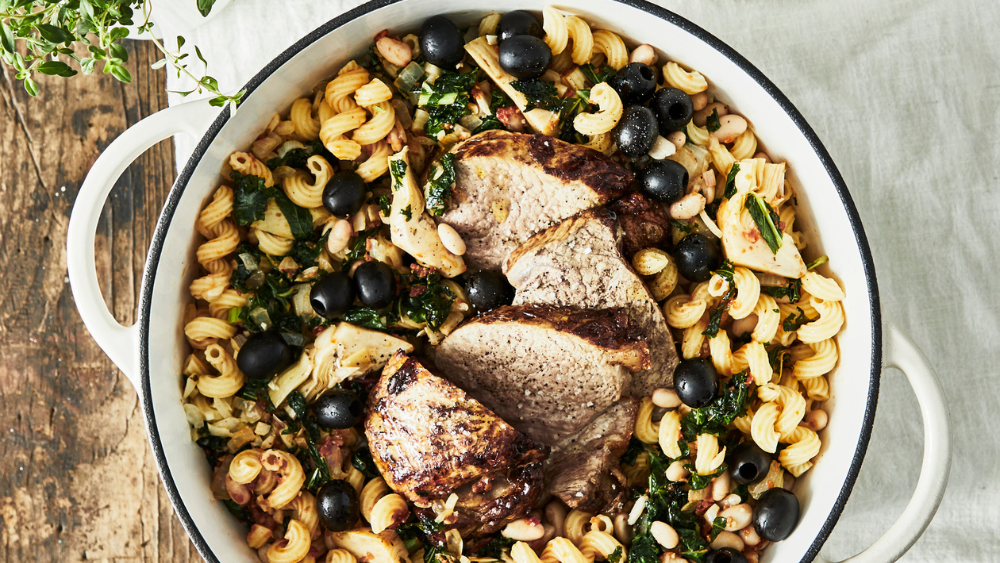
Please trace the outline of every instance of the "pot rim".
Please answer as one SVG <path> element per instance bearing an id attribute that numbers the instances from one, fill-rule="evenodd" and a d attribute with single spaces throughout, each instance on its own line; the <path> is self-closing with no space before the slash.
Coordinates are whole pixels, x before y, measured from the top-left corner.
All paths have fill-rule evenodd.
<path id="1" fill-rule="evenodd" d="M 880 302 L 873 258 L 857 208 L 839 171 L 826 148 L 795 106 L 762 72 L 727 44 L 692 22 L 667 9 L 643 0 L 612 0 L 636 8 L 685 30 L 695 36 L 735 64 L 760 86 L 785 112 L 807 140 L 831 179 L 845 209 L 860 252 L 867 286 L 872 317 L 872 361 L 869 390 L 860 437 L 850 468 L 830 514 L 799 563 L 811 561 L 817 556 L 840 517 L 856 481 L 870 441 L 878 396 L 882 363 L 882 327 Z M 139 320 L 139 364 L 142 387 L 141 397 L 149 439 L 162 482 L 179 520 L 201 556 L 210 563 L 221 563 L 196 525 L 181 498 L 167 462 L 158 430 L 151 397 L 149 349 L 149 325 L 153 284 L 167 232 L 179 201 L 196 167 L 230 117 L 230 112 L 224 110 L 207 130 L 178 176 L 168 195 L 155 228 L 143 274 Z M 295 43 L 270 62 L 246 84 L 245 100 L 279 68 L 305 48 L 345 24 L 373 11 L 406 0 L 371 0 L 330 20 Z"/>

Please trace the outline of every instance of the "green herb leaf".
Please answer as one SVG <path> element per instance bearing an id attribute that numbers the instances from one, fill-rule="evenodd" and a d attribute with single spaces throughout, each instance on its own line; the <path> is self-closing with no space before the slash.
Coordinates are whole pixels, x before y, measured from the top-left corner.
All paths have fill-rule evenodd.
<path id="1" fill-rule="evenodd" d="M 829 258 L 825 255 L 824 255 L 811 262 L 807 266 L 807 270 L 811 271 L 815 268 L 827 262 Z"/>
<path id="2" fill-rule="evenodd" d="M 53 43 L 63 43 L 68 41 L 70 37 L 68 33 L 58 26 L 42 23 L 35 26 L 42 38 Z"/>
<path id="3" fill-rule="evenodd" d="M 736 193 L 735 179 L 740 170 L 739 163 L 734 163 L 731 168 L 726 180 L 724 196 L 727 199 L 732 198 Z"/>
<path id="4" fill-rule="evenodd" d="M 455 153 L 447 153 L 434 163 L 429 174 L 425 191 L 427 198 L 425 207 L 431 215 L 442 216 L 447 206 L 447 201 L 451 197 L 456 177 L 454 165 Z"/>
<path id="5" fill-rule="evenodd" d="M 692 410 L 682 418 L 681 423 L 682 434 L 685 441 L 693 441 L 700 434 L 714 434 L 723 437 L 727 431 L 727 426 L 737 418 L 745 414 L 749 395 L 749 379 L 747 370 L 732 376 L 726 386 L 716 399 L 708 406 Z"/>
<path id="6" fill-rule="evenodd" d="M 762 286 L 760 291 L 777 299 L 788 298 L 790 303 L 795 303 L 799 302 L 801 294 L 801 281 L 798 279 L 788 279 L 787 285 L 783 286 Z"/>
<path id="7" fill-rule="evenodd" d="M 710 485 L 713 479 L 723 473 L 727 468 L 726 464 L 721 465 L 715 472 L 705 475 L 698 474 L 695 468 L 694 464 L 688 463 L 683 466 L 690 472 L 689 483 L 691 490 L 700 490 Z"/>
<path id="8" fill-rule="evenodd" d="M 295 390 L 288 395 L 286 399 L 287 404 L 291 407 L 296 414 L 297 419 L 301 420 L 305 419 L 307 412 L 307 406 L 305 398 L 299 391 Z"/>
<path id="9" fill-rule="evenodd" d="M 382 314 L 375 310 L 367 307 L 353 307 L 347 311 L 343 317 L 343 321 L 368 329 L 384 331 L 388 330 L 388 326 Z"/>
<path id="10" fill-rule="evenodd" d="M 579 67 L 587 79 L 594 85 L 605 82 L 617 73 L 615 69 L 609 65 L 602 66 L 599 70 L 594 68 L 589 62 Z"/>
<path id="11" fill-rule="evenodd" d="M 806 316 L 802 308 L 797 308 L 798 312 L 798 317 L 795 313 L 791 313 L 783 320 L 782 327 L 785 332 L 792 332 L 798 330 L 803 325 L 811 321 Z"/>
<path id="12" fill-rule="evenodd" d="M 388 217 L 390 213 L 391 209 L 391 201 L 389 195 L 383 194 L 378 197 L 377 203 L 379 207 L 380 211 L 382 215 Z"/>
<path id="13" fill-rule="evenodd" d="M 746 207 L 751 217 L 754 221 L 762 237 L 765 241 L 772 252 L 776 254 L 782 245 L 782 233 L 777 228 L 770 214 L 774 212 L 767 203 L 755 193 L 749 191 L 746 198 Z"/>
<path id="14" fill-rule="evenodd" d="M 65 77 L 70 77 L 76 75 L 77 71 L 73 70 L 68 64 L 58 61 L 47 61 L 40 64 L 37 68 L 38 71 L 44 74 Z"/>
<path id="15" fill-rule="evenodd" d="M 713 109 L 712 114 L 707 117 L 706 122 L 706 127 L 709 132 L 714 132 L 721 128 L 720 118 L 717 109 Z"/>
<path id="16" fill-rule="evenodd" d="M 414 277 L 409 279 L 409 289 L 400 296 L 393 309 L 401 317 L 405 315 L 415 322 L 420 323 L 426 322 L 431 329 L 438 329 L 449 315 L 451 306 L 456 296 L 444 283 L 440 273 L 431 273 L 424 277 Z"/>
<path id="17" fill-rule="evenodd" d="M 407 169 L 407 162 L 401 158 L 399 159 L 395 159 L 391 161 L 389 166 L 394 188 L 395 189 L 402 185 Z"/>
<path id="18" fill-rule="evenodd" d="M 400 213 L 405 217 L 406 221 L 410 221 L 412 218 L 412 212 L 411 205 L 407 205 L 406 207 L 400 210 Z"/>
<path id="19" fill-rule="evenodd" d="M 351 459 L 352 466 L 364 474 L 366 478 L 374 478 L 380 476 L 374 462 L 369 448 L 366 446 L 355 451 Z"/>
<path id="20" fill-rule="evenodd" d="M 728 282 L 728 289 L 717 306 L 710 311 L 709 322 L 702 334 L 712 338 L 717 336 L 720 326 L 723 314 L 729 307 L 736 294 L 736 288 L 734 280 L 734 265 L 727 259 L 713 274 L 718 275 Z"/>

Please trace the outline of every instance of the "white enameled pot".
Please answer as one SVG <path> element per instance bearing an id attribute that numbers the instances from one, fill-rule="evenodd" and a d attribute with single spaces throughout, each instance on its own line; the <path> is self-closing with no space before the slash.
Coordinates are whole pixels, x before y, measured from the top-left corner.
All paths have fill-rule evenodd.
<path id="1" fill-rule="evenodd" d="M 176 106 L 149 117 L 122 134 L 96 162 L 81 189 L 70 221 L 68 237 L 69 275 L 81 316 L 98 343 L 138 389 L 151 444 L 165 488 L 179 517 L 203 557 L 210 562 L 255 561 L 256 554 L 245 545 L 245 530 L 209 492 L 210 471 L 199 448 L 192 441 L 181 406 L 181 364 L 188 350 L 182 331 L 182 310 L 190 298 L 187 288 L 198 266 L 193 255 L 197 242 L 196 215 L 218 183 L 218 173 L 229 154 L 250 144 L 277 110 L 283 110 L 359 51 L 382 29 L 412 30 L 428 17 L 441 13 L 443 4 L 436 0 L 376 0 L 335 18 L 294 45 L 262 70 L 247 84 L 247 95 L 235 118 L 200 101 Z M 923 418 L 925 441 L 921 475 L 912 499 L 900 518 L 881 539 L 850 562 L 896 561 L 916 540 L 932 518 L 946 486 L 950 463 L 948 416 L 941 388 L 925 358 L 895 326 L 882 321 L 873 261 L 854 203 L 828 153 L 792 104 L 755 67 L 715 37 L 673 13 L 640 0 L 580 0 L 565 8 L 636 42 L 656 45 L 666 57 L 709 76 L 719 96 L 747 116 L 774 159 L 787 161 L 802 189 L 797 195 L 807 212 L 798 220 L 820 254 L 826 254 L 847 294 L 845 327 L 840 336 L 840 362 L 831 378 L 828 427 L 822 432 L 823 446 L 815 467 L 799 480 L 795 490 L 802 507 L 802 518 L 791 537 L 768 548 L 761 561 L 825 561 L 819 552 L 845 505 L 865 456 L 874 418 L 881 369 L 898 366 L 911 381 Z M 155 230 L 143 277 L 137 323 L 121 327 L 107 310 L 97 282 L 94 255 L 95 231 L 101 208 L 117 178 L 132 160 L 153 144 L 176 133 L 199 134 L 209 128 L 171 190 Z M 492 0 L 465 0 L 451 18 L 468 25 L 497 7 Z M 502 8 L 540 10 L 543 4 L 527 0 L 511 0 Z"/>

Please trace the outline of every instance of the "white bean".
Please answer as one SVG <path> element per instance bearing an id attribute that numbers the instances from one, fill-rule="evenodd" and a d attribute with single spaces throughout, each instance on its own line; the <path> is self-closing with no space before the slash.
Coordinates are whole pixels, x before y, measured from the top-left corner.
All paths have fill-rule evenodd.
<path id="1" fill-rule="evenodd" d="M 707 523 L 711 524 L 714 522 L 715 518 L 719 516 L 720 512 L 720 507 L 716 504 L 712 504 L 706 511 L 703 515 L 703 517 Z"/>
<path id="2" fill-rule="evenodd" d="M 555 500 L 546 505 L 544 511 L 545 519 L 555 527 L 556 536 L 563 536 L 565 531 L 564 525 L 566 516 L 568 512 L 567 508 L 561 501 Z"/>
<path id="3" fill-rule="evenodd" d="M 748 125 L 745 119 L 738 115 L 725 115 L 720 118 L 720 128 L 710 134 L 721 143 L 728 143 L 732 142 L 746 130 Z"/>
<path id="4" fill-rule="evenodd" d="M 744 541 L 737 534 L 723 530 L 710 544 L 711 548 L 716 550 L 724 548 L 731 548 L 737 551 L 742 551 L 744 548 Z"/>
<path id="5" fill-rule="evenodd" d="M 518 541 L 530 542 L 542 538 L 545 534 L 545 528 L 537 518 L 521 518 L 508 524 L 501 532 L 504 537 Z"/>
<path id="6" fill-rule="evenodd" d="M 447 224 L 443 223 L 438 225 L 438 234 L 445 248 L 450 252 L 458 256 L 464 255 L 466 251 L 466 244 L 454 228 Z"/>
<path id="7" fill-rule="evenodd" d="M 703 109 L 707 106 L 708 102 L 708 97 L 707 92 L 704 91 L 691 96 L 691 99 L 694 111 L 699 111 Z"/>
<path id="8" fill-rule="evenodd" d="M 555 528 L 552 524 L 546 523 L 543 524 L 544 532 L 543 536 L 539 540 L 535 540 L 542 545 L 547 544 L 551 539 L 555 537 Z"/>
<path id="9" fill-rule="evenodd" d="M 770 163 L 771 161 L 770 157 L 764 152 L 758 152 L 752 157 L 755 159 L 761 159 L 765 160 L 766 163 Z"/>
<path id="10" fill-rule="evenodd" d="M 677 148 L 675 145 L 662 136 L 657 136 L 656 140 L 652 148 L 648 154 L 651 158 L 658 160 L 662 160 L 672 155 L 676 152 Z"/>
<path id="11" fill-rule="evenodd" d="M 401 69 L 407 65 L 412 59 L 412 48 L 407 44 L 387 36 L 384 36 L 377 41 L 376 47 L 381 55 L 389 62 Z"/>
<path id="12" fill-rule="evenodd" d="M 675 408 L 680 406 L 681 402 L 675 390 L 667 388 L 657 388 L 653 393 L 651 398 L 654 405 L 663 408 Z"/>
<path id="13" fill-rule="evenodd" d="M 685 460 L 677 460 L 669 465 L 665 473 L 668 480 L 676 482 L 685 480 L 689 474 L 688 470 L 684 468 Z"/>
<path id="14" fill-rule="evenodd" d="M 694 113 L 693 118 L 694 124 L 700 127 L 706 127 L 707 118 L 711 115 L 713 111 L 717 111 L 721 121 L 721 117 L 727 115 L 729 110 L 728 106 L 720 102 L 715 102 Z"/>
<path id="15" fill-rule="evenodd" d="M 732 532 L 739 530 L 749 525 L 752 517 L 752 509 L 747 503 L 742 503 L 729 508 L 719 513 L 719 516 L 725 518 L 727 522 L 725 530 Z"/>
<path id="16" fill-rule="evenodd" d="M 628 545 L 631 540 L 631 527 L 628 523 L 628 514 L 620 512 L 615 515 L 614 522 L 614 536 L 624 545 Z"/>
<path id="17" fill-rule="evenodd" d="M 679 542 L 679 536 L 672 526 L 662 521 L 654 521 L 650 526 L 650 532 L 654 539 L 663 547 L 668 550 L 676 547 Z"/>
<path id="18" fill-rule="evenodd" d="M 353 233 L 353 229 L 349 221 L 340 218 L 334 225 L 331 230 L 326 244 L 327 250 L 330 254 L 337 254 L 346 248 Z"/>
<path id="19" fill-rule="evenodd" d="M 629 525 L 635 525 L 645 509 L 648 498 L 646 495 L 641 495 L 635 502 L 629 513 L 627 521 Z"/>
<path id="20" fill-rule="evenodd" d="M 696 193 L 692 193 L 686 195 L 671 205 L 669 211 L 672 218 L 678 220 L 686 220 L 694 217 L 701 213 L 705 208 L 706 200 L 702 194 Z"/>
<path id="21" fill-rule="evenodd" d="M 741 500 L 740 496 L 736 494 L 730 494 L 719 502 L 720 506 L 724 509 L 740 504 Z"/>
<path id="22" fill-rule="evenodd" d="M 660 563 L 687 563 L 687 560 L 678 554 L 671 551 L 667 551 L 662 554 L 659 559 Z"/>
<path id="23" fill-rule="evenodd" d="M 758 320 L 758 316 L 752 312 L 750 315 L 741 319 L 734 320 L 731 326 L 730 331 L 733 336 L 738 337 L 746 333 L 751 333 L 756 327 Z"/>
<path id="24" fill-rule="evenodd" d="M 803 426 L 804 426 L 814 431 L 822 430 L 827 425 L 828 419 L 827 413 L 821 409 L 815 409 L 806 414 L 803 420 Z"/>
<path id="25" fill-rule="evenodd" d="M 758 545 L 760 543 L 761 539 L 757 533 L 752 525 L 750 525 L 740 530 L 738 533 L 743 541 L 744 541 L 745 545 L 754 546 Z"/>
<path id="26" fill-rule="evenodd" d="M 667 136 L 667 140 L 674 144 L 676 149 L 678 150 L 684 146 L 686 142 L 686 134 L 682 131 L 676 131 L 671 133 Z"/>
<path id="27" fill-rule="evenodd" d="M 712 499 L 715 501 L 722 501 L 730 493 L 730 477 L 727 470 L 713 480 L 712 485 Z"/>
<path id="28" fill-rule="evenodd" d="M 653 48 L 649 44 L 644 44 L 637 47 L 631 54 L 629 60 L 630 63 L 635 62 L 646 64 L 652 66 L 657 62 L 658 56 Z"/>

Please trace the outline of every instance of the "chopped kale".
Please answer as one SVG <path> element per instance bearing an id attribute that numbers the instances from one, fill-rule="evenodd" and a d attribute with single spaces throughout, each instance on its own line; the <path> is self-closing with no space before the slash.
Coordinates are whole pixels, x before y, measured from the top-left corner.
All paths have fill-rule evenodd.
<path id="1" fill-rule="evenodd" d="M 454 165 L 455 157 L 454 153 L 447 153 L 434 163 L 429 174 L 425 191 L 427 195 L 426 208 L 431 215 L 442 216 L 447 206 L 447 201 L 451 197 L 456 175 Z"/>
<path id="2" fill-rule="evenodd" d="M 515 542 L 514 540 L 498 535 L 488 543 L 477 551 L 476 555 L 481 558 L 491 558 L 501 560 L 502 558 L 502 553 L 505 548 L 510 548 Z"/>
<path id="3" fill-rule="evenodd" d="M 739 171 L 739 163 L 734 163 L 731 168 L 726 180 L 724 196 L 727 200 L 736 194 L 735 179 Z"/>
<path id="4" fill-rule="evenodd" d="M 708 406 L 692 410 L 681 419 L 681 427 L 683 438 L 687 441 L 693 441 L 698 434 L 714 434 L 718 436 L 724 436 L 727 431 L 726 427 L 739 417 L 745 414 L 749 397 L 748 387 L 750 379 L 747 370 L 732 376 L 718 397 Z"/>
<path id="5" fill-rule="evenodd" d="M 645 444 L 633 435 L 630 440 L 628 447 L 621 457 L 621 463 L 629 465 L 634 465 L 639 454 L 645 451 Z"/>
<path id="6" fill-rule="evenodd" d="M 430 116 L 425 126 L 426 133 L 430 136 L 435 136 L 440 132 L 452 129 L 461 118 L 469 114 L 468 104 L 470 97 L 469 93 L 475 84 L 475 73 L 462 73 L 446 70 L 432 83 L 424 82 L 419 92 L 418 105 L 426 110 Z"/>
<path id="7" fill-rule="evenodd" d="M 379 231 L 377 228 L 367 230 L 358 232 L 352 243 L 348 252 L 344 260 L 344 271 L 348 270 L 354 261 L 364 258 L 368 254 L 367 243 L 368 239 L 377 235 Z"/>
<path id="8" fill-rule="evenodd" d="M 739 484 L 733 492 L 733 493 L 739 496 L 742 502 L 747 502 L 751 497 L 748 488 L 747 484 Z"/>
<path id="9" fill-rule="evenodd" d="M 712 338 L 718 335 L 723 313 L 728 309 L 730 304 L 736 295 L 736 288 L 734 280 L 734 266 L 730 261 L 726 260 L 714 274 L 718 275 L 728 282 L 728 289 L 717 306 L 710 311 L 709 322 L 702 334 Z"/>
<path id="10" fill-rule="evenodd" d="M 353 455 L 351 459 L 352 466 L 365 475 L 366 478 L 375 478 L 380 476 L 372 458 L 370 450 L 367 445 L 362 448 L 358 449 Z"/>
<path id="11" fill-rule="evenodd" d="M 692 490 L 701 490 L 708 486 L 714 478 L 725 472 L 727 468 L 726 464 L 721 465 L 717 470 L 710 474 L 704 475 L 697 473 L 694 464 L 688 463 L 683 466 L 689 471 L 690 475 L 689 483 Z"/>
<path id="12" fill-rule="evenodd" d="M 490 110 L 494 115 L 498 109 L 514 105 L 514 102 L 508 97 L 504 91 L 499 88 L 492 88 L 491 93 Z"/>
<path id="13" fill-rule="evenodd" d="M 390 172 L 393 182 L 394 189 L 398 189 L 398 187 L 402 185 L 407 169 L 407 162 L 401 158 L 399 159 L 390 160 Z M 385 215 L 389 215 L 387 211 Z"/>
<path id="14" fill-rule="evenodd" d="M 311 238 L 314 234 L 312 213 L 309 210 L 299 206 L 290 200 L 283 191 L 277 190 L 274 196 L 275 201 L 289 225 L 293 235 L 296 240 L 302 240 Z"/>
<path id="15" fill-rule="evenodd" d="M 242 522 L 250 522 L 250 516 L 245 509 L 231 499 L 224 499 L 223 502 L 229 512 Z"/>
<path id="16" fill-rule="evenodd" d="M 617 546 L 614 550 L 607 558 L 601 558 L 595 559 L 595 563 L 600 563 L 604 562 L 611 563 L 622 563 L 623 554 L 623 550 L 622 546 Z"/>
<path id="17" fill-rule="evenodd" d="M 782 327 L 785 332 L 792 332 L 798 330 L 803 325 L 811 321 L 806 316 L 802 308 L 798 307 L 797 306 L 798 314 L 796 317 L 795 313 L 791 313 L 783 320 Z"/>
<path id="18" fill-rule="evenodd" d="M 286 399 L 287 404 L 290 406 L 295 413 L 298 420 L 304 420 L 307 414 L 307 404 L 305 398 L 298 390 L 290 392 Z"/>
<path id="19" fill-rule="evenodd" d="M 680 547 L 681 555 L 690 562 L 699 563 L 703 563 L 708 552 L 708 544 L 701 535 L 699 530 L 687 528 L 676 529 L 680 540 Z"/>
<path id="20" fill-rule="evenodd" d="M 329 233 L 323 233 L 316 241 L 306 240 L 299 240 L 295 242 L 292 249 L 288 255 L 294 259 L 299 265 L 301 269 L 309 268 L 315 265 L 319 257 L 328 238 Z"/>
<path id="21" fill-rule="evenodd" d="M 451 306 L 456 296 L 443 281 L 441 275 L 437 273 L 432 273 L 424 277 L 413 277 L 408 280 L 409 291 L 403 293 L 397 301 L 393 310 L 401 317 L 405 315 L 415 322 L 420 323 L 426 322 L 429 328 L 437 330 L 449 315 Z"/>
<path id="22" fill-rule="evenodd" d="M 776 343 L 771 349 L 767 350 L 769 363 L 772 367 L 772 370 L 776 373 L 781 373 L 783 370 L 783 365 L 785 360 L 789 355 L 788 349 Z"/>
<path id="23" fill-rule="evenodd" d="M 772 252 L 776 254 L 782 245 L 782 232 L 776 228 L 777 216 L 769 204 L 768 204 L 755 193 L 749 192 L 745 201 L 746 208 L 757 227 L 762 237 L 765 241 Z"/>
<path id="24" fill-rule="evenodd" d="M 721 128 L 720 117 L 717 109 L 713 109 L 712 114 L 707 117 L 706 122 L 706 127 L 709 132 L 714 132 Z"/>
<path id="25" fill-rule="evenodd" d="M 801 280 L 797 279 L 788 279 L 787 285 L 783 286 L 762 286 L 760 291 L 776 299 L 788 298 L 789 303 L 795 303 L 799 302 L 801 294 Z"/>
<path id="26" fill-rule="evenodd" d="M 234 182 L 233 216 L 236 223 L 241 226 L 246 226 L 255 221 L 263 219 L 266 211 L 268 201 L 279 192 L 275 187 L 266 187 L 264 178 L 258 176 L 241 174 L 235 170 L 231 172 L 231 177 Z"/>
<path id="27" fill-rule="evenodd" d="M 824 255 L 814 260 L 807 265 L 807 270 L 812 270 L 819 266 L 828 261 L 828 256 Z"/>
<path id="28" fill-rule="evenodd" d="M 551 105 L 559 101 L 556 88 L 555 83 L 536 79 L 529 79 L 525 80 L 517 80 L 510 83 L 511 87 L 525 95 L 530 105 L 525 109 L 529 111 L 535 107 L 540 107 L 547 108 Z"/>
<path id="29" fill-rule="evenodd" d="M 293 149 L 288 151 L 282 156 L 276 157 L 268 160 L 267 165 L 269 169 L 274 170 L 281 166 L 287 166 L 302 169 L 306 168 L 308 158 L 314 155 L 324 156 L 328 162 L 335 162 L 336 158 L 326 149 L 321 140 L 317 139 L 307 144 L 302 148 Z"/>
<path id="30" fill-rule="evenodd" d="M 662 550 L 658 542 L 648 533 L 635 536 L 633 539 L 628 554 L 627 563 L 659 563 Z"/>
<path id="31" fill-rule="evenodd" d="M 713 519 L 711 532 L 709 537 L 710 541 L 714 541 L 719 534 L 724 530 L 727 524 L 727 519 L 722 517 L 717 517 Z"/>
<path id="32" fill-rule="evenodd" d="M 604 65 L 599 69 L 595 69 L 593 65 L 587 63 L 579 67 L 587 79 L 594 85 L 605 82 L 615 75 L 617 71 L 609 65 Z"/>
<path id="33" fill-rule="evenodd" d="M 360 307 L 353 307 L 346 312 L 343 317 L 343 321 L 361 327 L 374 330 L 385 331 L 389 328 L 384 315 L 373 309 L 359 306 Z"/>
<path id="34" fill-rule="evenodd" d="M 378 196 L 377 203 L 381 212 L 383 216 L 388 217 L 390 213 L 391 209 L 391 200 L 389 196 L 385 194 Z"/>
<path id="35" fill-rule="evenodd" d="M 477 134 L 485 131 L 497 129 L 503 129 L 503 123 L 493 115 L 491 115 L 482 119 L 480 125 L 475 128 L 472 133 Z"/>
<path id="36" fill-rule="evenodd" d="M 231 276 L 230 283 L 234 289 L 243 292 L 253 291 L 257 287 L 251 287 L 248 284 L 252 275 L 261 270 L 249 270 L 244 262 L 240 257 L 246 255 L 256 264 L 260 264 L 262 260 L 267 259 L 255 244 L 253 245 L 247 242 L 241 242 L 234 253 L 237 257 L 237 267 Z M 263 283 L 263 271 L 260 274 L 260 282 Z"/>

